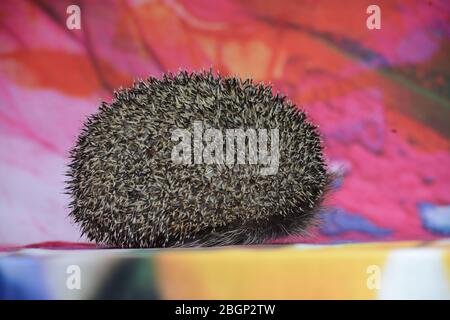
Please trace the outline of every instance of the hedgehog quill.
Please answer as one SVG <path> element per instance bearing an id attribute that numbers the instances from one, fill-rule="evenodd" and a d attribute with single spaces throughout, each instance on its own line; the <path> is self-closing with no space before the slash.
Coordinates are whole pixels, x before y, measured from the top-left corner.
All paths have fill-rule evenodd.
<path id="1" fill-rule="evenodd" d="M 282 95 L 272 93 L 271 87 L 232 77 L 222 77 L 206 71 L 195 73 L 181 72 L 136 82 L 132 87 L 119 90 L 110 104 L 102 103 L 98 111 L 87 119 L 70 156 L 67 189 L 72 198 L 70 215 L 87 238 L 98 243 L 121 247 L 214 246 L 243 244 L 259 244 L 275 238 L 290 235 L 304 235 L 315 222 L 330 181 L 330 175 L 325 164 L 321 139 L 316 126 L 308 121 L 304 112 Z"/>

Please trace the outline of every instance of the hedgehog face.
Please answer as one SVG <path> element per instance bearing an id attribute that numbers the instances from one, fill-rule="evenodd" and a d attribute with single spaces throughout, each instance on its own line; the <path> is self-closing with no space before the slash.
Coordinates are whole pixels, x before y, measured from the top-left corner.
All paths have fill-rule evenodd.
<path id="1" fill-rule="evenodd" d="M 135 83 L 132 88 L 119 91 L 110 105 L 103 103 L 97 113 L 88 118 L 71 154 L 68 189 L 73 199 L 70 214 L 86 236 L 95 242 L 124 247 L 204 246 L 261 243 L 270 239 L 291 234 L 303 234 L 314 221 L 330 179 L 323 158 L 321 142 L 315 126 L 307 121 L 303 112 L 281 95 L 273 95 L 270 87 L 234 78 L 222 78 L 209 72 L 191 74 L 182 72 L 163 76 L 160 80 L 153 78 Z"/>

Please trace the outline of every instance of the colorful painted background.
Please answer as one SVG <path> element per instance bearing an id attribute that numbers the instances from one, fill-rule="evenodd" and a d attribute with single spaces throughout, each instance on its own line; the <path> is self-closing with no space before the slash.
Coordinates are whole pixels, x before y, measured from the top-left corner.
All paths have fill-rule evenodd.
<path id="1" fill-rule="evenodd" d="M 281 246 L 252 246 L 182 249 L 112 249 L 68 250 L 24 249 L 0 254 L 0 299 L 192 299 L 196 300 L 211 299 L 415 299 L 450 299 L 450 240 L 442 240 L 424 243 L 424 241 L 325 245 L 300 244 Z M 74 275 L 74 268 L 80 271 L 80 289 L 68 289 L 76 284 L 70 277 Z"/>
<path id="2" fill-rule="evenodd" d="M 318 124 L 323 135 L 330 167 L 339 175 L 323 216 L 324 223 L 310 239 L 290 237 L 277 242 L 334 242 L 420 239 L 427 240 L 450 236 L 450 3 L 446 1 L 319 1 L 208 1 L 156 1 L 36 1 L 0 1 L 0 245 L 21 245 L 44 241 L 85 241 L 67 216 L 69 199 L 63 192 L 68 153 L 86 116 L 96 111 L 101 101 L 110 99 L 114 88 L 130 85 L 134 79 L 155 76 L 167 71 L 211 69 L 225 75 L 236 75 L 272 83 L 274 89 L 284 92 Z M 368 30 L 366 8 L 375 2 L 381 7 L 381 30 Z M 66 9 L 72 3 L 81 7 L 81 30 L 68 30 Z"/>

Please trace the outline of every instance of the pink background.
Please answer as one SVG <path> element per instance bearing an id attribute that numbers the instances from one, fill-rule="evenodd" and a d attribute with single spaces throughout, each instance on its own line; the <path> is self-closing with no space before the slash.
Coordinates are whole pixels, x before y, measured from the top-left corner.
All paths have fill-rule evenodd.
<path id="1" fill-rule="evenodd" d="M 326 242 L 418 239 L 433 239 L 450 236 L 450 100 L 449 1 L 377 1 L 382 13 L 382 30 L 368 30 L 366 8 L 373 1 L 321 1 L 319 6 L 317 1 L 168 1 L 0 1 L 0 245 L 20 245 L 45 241 L 85 241 L 67 216 L 69 199 L 63 191 L 68 152 L 73 145 L 86 116 L 95 111 L 102 100 L 109 101 L 114 88 L 129 85 L 135 79 L 152 75 L 157 76 L 166 71 L 212 69 L 226 75 L 250 76 L 259 81 L 270 82 L 308 112 L 312 120 L 318 123 L 323 134 L 330 167 L 341 176 L 327 202 L 329 210 L 323 215 L 324 225 L 317 230 L 315 239 L 287 238 L 280 242 L 316 241 Z M 81 6 L 82 30 L 67 30 L 66 25 L 66 8 L 70 3 Z"/>

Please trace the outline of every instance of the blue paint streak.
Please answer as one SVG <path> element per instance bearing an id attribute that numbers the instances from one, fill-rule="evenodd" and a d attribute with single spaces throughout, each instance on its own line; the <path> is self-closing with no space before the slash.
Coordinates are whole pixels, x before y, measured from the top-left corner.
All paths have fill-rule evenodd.
<path id="1" fill-rule="evenodd" d="M 349 213 L 340 208 L 335 208 L 330 211 L 328 211 L 322 214 L 321 217 L 324 222 L 320 228 L 320 232 L 324 235 L 329 236 L 337 236 L 347 232 L 359 232 L 371 235 L 376 237 L 380 237 L 388 235 L 392 233 L 392 231 L 388 229 L 380 227 L 376 225 L 364 217 L 358 214 Z"/>
<path id="2" fill-rule="evenodd" d="M 0 300 L 8 300 L 49 299 L 50 297 L 45 276 L 45 271 L 42 266 L 42 265 L 36 258 L 30 257 L 23 257 L 8 256 L 0 258 Z"/>
<path id="3" fill-rule="evenodd" d="M 450 235 L 450 205 L 444 206 L 440 206 L 429 203 L 419 203 L 418 206 L 419 214 L 422 221 L 423 227 L 433 233 L 440 235 Z"/>

